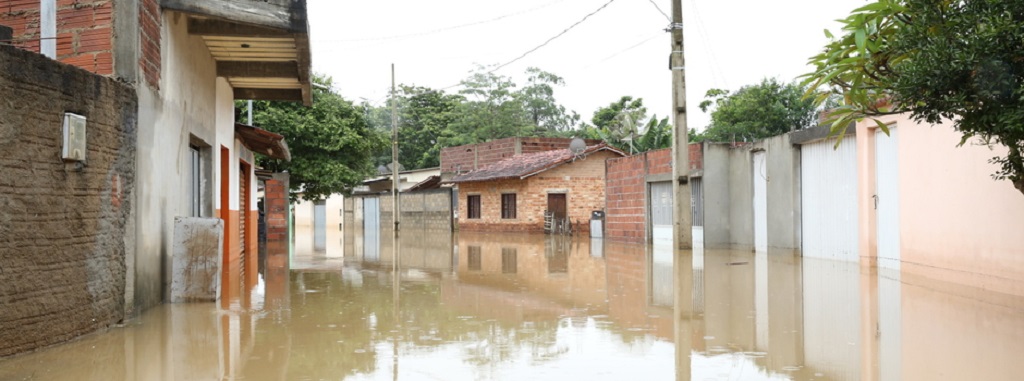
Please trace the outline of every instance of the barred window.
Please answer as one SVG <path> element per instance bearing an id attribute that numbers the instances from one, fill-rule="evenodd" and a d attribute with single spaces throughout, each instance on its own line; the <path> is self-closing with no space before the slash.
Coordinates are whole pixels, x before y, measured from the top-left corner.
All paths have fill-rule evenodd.
<path id="1" fill-rule="evenodd" d="M 516 194 L 501 194 L 501 215 L 502 219 L 516 219 Z"/>
<path id="2" fill-rule="evenodd" d="M 481 219 L 481 199 L 480 195 L 468 195 L 467 198 L 467 218 L 472 219 Z"/>

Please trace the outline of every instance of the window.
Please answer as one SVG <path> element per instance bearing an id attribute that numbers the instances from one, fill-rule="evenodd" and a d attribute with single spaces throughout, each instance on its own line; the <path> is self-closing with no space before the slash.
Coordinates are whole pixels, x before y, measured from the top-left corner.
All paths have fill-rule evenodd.
<path id="1" fill-rule="evenodd" d="M 189 190 L 189 216 L 198 217 L 202 217 L 202 165 L 200 148 L 195 145 L 189 145 Z"/>
<path id="2" fill-rule="evenodd" d="M 468 195 L 467 198 L 467 218 L 472 219 L 481 219 L 481 195 Z"/>
<path id="3" fill-rule="evenodd" d="M 502 273 L 509 274 L 513 274 L 517 273 L 517 248 L 502 248 Z"/>
<path id="4" fill-rule="evenodd" d="M 468 246 L 468 269 L 472 271 L 480 271 L 482 267 L 481 254 L 481 246 Z"/>
<path id="5" fill-rule="evenodd" d="M 502 219 L 516 219 L 516 194 L 501 194 L 501 215 Z"/>

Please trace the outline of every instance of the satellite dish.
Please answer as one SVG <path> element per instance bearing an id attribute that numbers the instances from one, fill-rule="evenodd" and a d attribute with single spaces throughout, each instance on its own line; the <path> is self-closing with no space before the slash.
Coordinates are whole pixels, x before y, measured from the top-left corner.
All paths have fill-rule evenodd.
<path id="1" fill-rule="evenodd" d="M 580 138 L 573 138 L 570 143 L 569 148 L 572 153 L 576 155 L 580 155 L 585 151 L 587 147 L 585 141 Z"/>

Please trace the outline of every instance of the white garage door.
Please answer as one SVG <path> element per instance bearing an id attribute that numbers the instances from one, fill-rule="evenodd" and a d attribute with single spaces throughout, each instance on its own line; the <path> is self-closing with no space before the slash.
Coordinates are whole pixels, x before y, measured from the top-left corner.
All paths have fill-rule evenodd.
<path id="1" fill-rule="evenodd" d="M 858 236 L 856 140 L 850 135 L 844 139 L 839 147 L 835 148 L 836 139 L 829 139 L 817 142 L 806 144 L 801 147 L 802 250 L 803 256 L 848 261 L 858 261 Z"/>
<path id="2" fill-rule="evenodd" d="M 650 183 L 650 211 L 652 231 L 652 236 L 654 245 L 659 246 L 664 245 L 671 248 L 673 240 L 673 203 L 672 182 L 664 182 Z"/>

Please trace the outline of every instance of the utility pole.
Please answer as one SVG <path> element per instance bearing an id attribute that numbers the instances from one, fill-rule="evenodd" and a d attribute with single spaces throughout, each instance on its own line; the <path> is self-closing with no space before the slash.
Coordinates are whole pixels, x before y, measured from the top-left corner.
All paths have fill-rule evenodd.
<path id="1" fill-rule="evenodd" d="M 392 195 L 393 205 L 392 210 L 394 227 L 393 231 L 396 238 L 398 236 L 399 226 L 399 174 L 398 151 L 398 140 L 397 107 L 395 95 L 395 72 L 394 63 L 391 66 L 391 79 L 392 83 L 391 90 L 392 142 L 392 167 L 391 171 L 392 181 Z"/>
<path id="2" fill-rule="evenodd" d="M 692 218 L 692 202 L 689 178 L 689 159 L 686 102 L 684 43 L 682 0 L 672 0 L 671 51 L 669 64 L 672 75 L 674 126 L 672 149 L 673 197 L 673 239 L 675 247 L 673 258 L 673 275 L 675 337 L 677 353 L 675 360 L 676 380 L 689 380 L 692 376 L 692 360 L 689 355 L 692 347 L 693 327 L 693 293 Z"/>
<path id="3" fill-rule="evenodd" d="M 692 201 L 689 180 L 689 157 L 686 100 L 685 69 L 682 0 L 672 0 L 671 48 L 670 67 L 672 78 L 674 121 L 674 128 L 672 149 L 673 161 L 674 226 L 673 237 L 676 248 L 686 250 L 692 249 Z"/>

